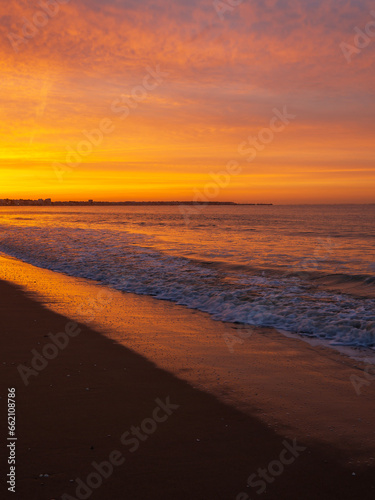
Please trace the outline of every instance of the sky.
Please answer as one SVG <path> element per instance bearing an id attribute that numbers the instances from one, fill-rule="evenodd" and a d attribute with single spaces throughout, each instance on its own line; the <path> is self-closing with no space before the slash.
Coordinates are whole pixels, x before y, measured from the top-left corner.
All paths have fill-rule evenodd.
<path id="1" fill-rule="evenodd" d="M 375 119 L 375 5 L 369 0 L 173 0 L 42 0 L 34 2 L 23 0 L 0 0 L 0 102 L 0 198 L 51 198 L 55 200 L 181 200 L 230 201 L 250 203 L 375 203 L 375 154 L 374 145 Z"/>

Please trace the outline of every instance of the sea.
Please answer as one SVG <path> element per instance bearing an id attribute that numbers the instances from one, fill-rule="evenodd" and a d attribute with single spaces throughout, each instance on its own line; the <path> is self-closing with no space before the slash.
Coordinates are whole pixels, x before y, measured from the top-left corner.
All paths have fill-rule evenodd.
<path id="1" fill-rule="evenodd" d="M 208 206 L 126 206 L 0 207 L 0 251 L 30 264 L 72 276 L 98 281 L 104 285 L 121 291 L 150 296 L 209 313 L 214 320 L 263 327 L 273 327 L 282 332 L 320 340 L 335 346 L 375 349 L 375 205 L 346 205 L 254 206 L 228 205 Z"/>

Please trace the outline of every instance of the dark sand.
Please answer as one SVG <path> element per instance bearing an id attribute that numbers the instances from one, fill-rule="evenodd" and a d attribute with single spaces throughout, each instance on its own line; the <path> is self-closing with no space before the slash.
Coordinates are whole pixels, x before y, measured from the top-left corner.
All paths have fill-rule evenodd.
<path id="1" fill-rule="evenodd" d="M 91 462 L 107 460 L 112 450 L 119 450 L 125 458 L 125 463 L 115 468 L 113 473 L 89 498 L 106 500 L 129 499 L 184 499 L 193 500 L 236 499 L 240 492 L 246 491 L 251 498 L 278 499 L 373 499 L 375 495 L 375 470 L 368 465 L 349 464 L 352 452 L 315 442 L 309 439 L 297 443 L 308 448 L 268 486 L 265 494 L 257 495 L 255 489 L 245 487 L 248 476 L 278 458 L 283 448 L 284 437 L 256 418 L 243 413 L 164 371 L 136 353 L 84 326 L 81 333 L 36 377 L 31 377 L 29 387 L 24 385 L 17 371 L 17 364 L 30 362 L 32 348 L 40 349 L 47 342 L 46 333 L 63 331 L 68 319 L 50 311 L 31 299 L 17 287 L 1 281 L 1 334 L 0 338 L 1 372 L 2 458 L 5 454 L 6 397 L 7 387 L 17 387 L 17 494 L 5 493 L 0 497 L 27 500 L 60 499 L 65 492 L 75 497 L 75 478 L 85 479 L 93 471 Z M 179 406 L 133 454 L 120 441 L 120 436 L 133 425 L 137 426 L 154 412 L 157 397 L 164 401 L 167 396 Z M 3 457 L 1 464 L 2 489 L 7 468 Z M 39 474 L 49 474 L 48 478 L 40 478 Z"/>

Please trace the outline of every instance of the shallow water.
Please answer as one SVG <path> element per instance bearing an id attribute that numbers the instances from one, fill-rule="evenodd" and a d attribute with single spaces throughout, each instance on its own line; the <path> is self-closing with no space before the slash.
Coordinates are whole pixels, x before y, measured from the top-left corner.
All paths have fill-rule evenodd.
<path id="1" fill-rule="evenodd" d="M 35 265 L 74 276 L 94 279 L 119 290 L 149 295 L 210 313 L 217 320 L 244 323 L 259 326 L 268 326 L 314 338 L 328 340 L 335 345 L 375 347 L 375 301 L 373 297 L 375 274 L 375 205 L 353 206 L 239 206 L 197 207 L 193 216 L 190 209 L 182 210 L 178 207 L 0 207 L 0 251 Z M 330 291 L 317 285 L 328 276 L 332 282 L 360 284 L 370 293 L 360 296 Z"/>

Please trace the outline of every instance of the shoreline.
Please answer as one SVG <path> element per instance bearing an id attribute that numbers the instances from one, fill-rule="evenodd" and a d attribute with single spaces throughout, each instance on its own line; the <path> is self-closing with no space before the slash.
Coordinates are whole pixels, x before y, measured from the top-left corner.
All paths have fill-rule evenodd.
<path id="1" fill-rule="evenodd" d="M 117 451 L 125 462 L 113 468 L 114 472 L 96 489 L 92 487 L 92 498 L 120 500 L 124 498 L 141 499 L 244 499 L 250 494 L 254 499 L 255 489 L 246 487 L 247 478 L 262 467 L 277 459 L 287 444 L 292 448 L 293 440 L 279 434 L 255 417 L 247 415 L 178 379 L 137 354 L 84 326 L 69 346 L 25 387 L 15 369 L 18 363 L 27 361 L 31 349 L 43 342 L 44 330 L 64 331 L 68 319 L 44 308 L 15 286 L 0 281 L 0 292 L 2 296 L 1 314 L 9 328 L 1 340 L 1 351 L 7 362 L 2 368 L 2 393 L 7 385 L 16 387 L 17 409 L 17 435 L 19 439 L 16 446 L 17 480 L 16 498 L 41 500 L 63 498 L 64 493 L 76 498 L 76 487 L 85 483 L 93 468 L 92 463 L 102 464 Z M 263 498 L 294 499 L 372 498 L 375 484 L 372 468 L 354 463 L 344 467 L 346 453 L 327 445 L 297 440 L 298 456 L 267 488 Z M 168 397 L 171 404 L 178 406 L 165 422 L 160 423 L 152 434 L 133 451 L 120 442 L 124 432 L 141 423 L 141 429 L 147 428 L 144 423 L 155 411 L 157 399 L 165 403 Z"/>
<path id="2" fill-rule="evenodd" d="M 66 278 L 66 283 L 77 283 L 85 285 L 96 285 L 117 294 L 124 294 L 128 296 L 139 297 L 140 302 L 150 300 L 155 304 L 161 301 L 171 304 L 172 308 L 178 308 L 184 316 L 184 309 L 191 310 L 204 316 L 208 315 L 215 323 L 227 324 L 232 329 L 244 329 L 252 331 L 274 331 L 285 337 L 300 340 L 312 346 L 335 351 L 361 363 L 375 364 L 375 349 L 371 347 L 362 345 L 340 343 L 324 337 L 294 333 L 277 326 L 254 326 L 233 320 L 229 321 L 215 317 L 215 311 L 209 311 L 205 308 L 179 304 L 172 299 L 164 299 L 156 296 L 119 290 L 92 278 L 79 277 L 66 273 L 42 267 L 35 263 L 28 263 L 18 258 L 0 251 L 0 268 L 3 262 L 3 268 L 9 265 L 15 266 L 22 264 L 30 269 L 40 269 L 41 276 L 60 276 Z M 369 299 L 375 298 L 375 289 L 373 280 L 368 285 L 355 276 L 351 279 L 343 280 L 341 274 L 333 275 L 319 275 L 315 272 L 308 280 L 311 288 L 318 292 L 323 291 L 345 295 L 352 299 L 360 298 Z M 34 287 L 32 283 L 23 277 L 16 284 L 31 286 L 38 297 L 40 295 L 38 287 Z M 72 308 L 56 310 L 68 315 L 72 313 Z M 13 275 L 5 272 L 3 278 L 13 281 Z M 59 299 L 63 298 L 63 294 L 59 294 Z M 279 276 L 274 271 L 273 276 Z M 46 297 L 47 304 L 49 299 Z"/>
<path id="3" fill-rule="evenodd" d="M 37 376 L 31 377 L 29 387 L 24 385 L 16 367 L 30 364 L 32 348 L 39 352 L 50 340 L 47 335 L 61 331 L 69 321 L 78 321 L 72 307 L 97 297 L 104 287 L 34 267 L 13 259 L 7 259 L 8 271 L 24 288 L 0 281 L 2 318 L 6 329 L 1 341 L 3 394 L 6 387 L 16 386 L 18 406 L 18 473 L 18 494 L 28 492 L 27 498 L 49 500 L 67 492 L 74 497 L 71 480 L 89 474 L 92 460 L 103 461 L 119 444 L 119 438 L 127 429 L 152 415 L 156 400 L 170 396 L 171 401 L 181 406 L 140 448 L 139 452 L 126 456 L 128 464 L 118 468 L 92 497 L 100 499 L 121 499 L 126 493 L 131 499 L 168 498 L 198 499 L 219 498 L 236 500 L 241 491 L 256 498 L 255 490 L 246 486 L 247 477 L 279 456 L 285 439 L 290 443 L 295 439 L 308 449 L 269 486 L 262 498 L 372 498 L 375 486 L 374 473 L 375 439 L 373 425 L 375 382 L 364 386 L 361 395 L 357 395 L 350 381 L 351 374 L 363 377 L 363 368 L 345 356 L 309 345 L 300 340 L 286 338 L 270 329 L 258 329 L 229 351 L 222 335 L 237 333 L 233 325 L 217 323 L 204 314 L 165 302 L 110 290 L 113 300 L 102 294 L 103 305 L 90 320 L 91 328 L 81 323 L 82 332 Z M 145 485 L 144 474 L 152 475 L 152 484 Z M 47 472 L 48 479 L 38 477 Z M 2 280 L 5 263 L 2 259 Z"/>
<path id="4" fill-rule="evenodd" d="M 240 203 L 228 201 L 217 202 L 213 201 L 171 201 L 112 201 L 63 201 L 39 200 L 8 200 L 9 203 L 5 203 L 6 200 L 0 200 L 0 206 L 12 207 L 25 206 L 31 207 L 40 206 L 46 206 L 50 207 L 57 206 L 97 206 L 101 207 L 106 206 L 168 206 L 247 206 L 273 206 L 273 203 Z"/>
<path id="5" fill-rule="evenodd" d="M 363 351 L 362 362 L 359 349 L 357 359 L 347 356 L 344 348 L 337 349 L 313 339 L 309 339 L 270 328 L 249 327 L 213 320 L 209 314 L 151 297 L 121 292 L 90 280 L 74 277 L 37 267 L 14 258 L 0 257 L 0 279 L 4 277 L 27 290 L 31 297 L 52 311 L 92 328 L 109 338 L 142 355 L 163 369 L 249 414 L 259 413 L 268 425 L 286 430 L 291 428 L 297 437 L 307 435 L 335 446 L 339 432 L 354 447 L 361 447 L 369 438 L 375 450 L 375 432 L 372 427 L 363 424 L 358 430 L 358 422 L 369 409 L 375 413 L 375 383 L 368 383 L 364 378 L 368 360 L 368 349 Z M 335 400 L 336 410 L 340 415 L 348 411 L 346 402 L 354 406 L 350 411 L 351 427 L 335 424 L 337 436 L 328 434 L 316 418 L 324 401 L 329 407 Z M 354 376 L 364 381 L 360 397 L 352 380 Z M 300 405 L 306 397 L 306 390 L 310 393 L 308 404 Z M 272 374 L 264 372 L 266 366 Z"/>

